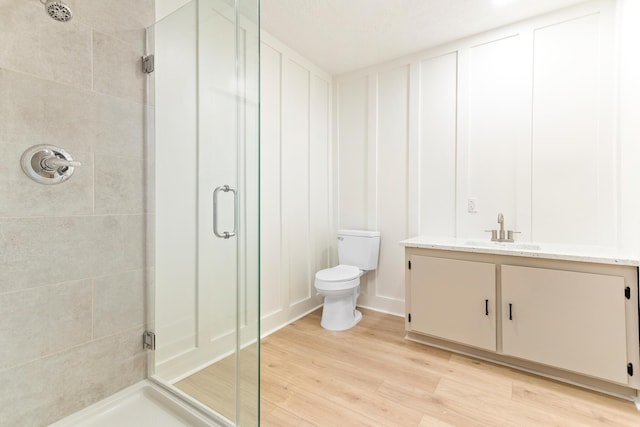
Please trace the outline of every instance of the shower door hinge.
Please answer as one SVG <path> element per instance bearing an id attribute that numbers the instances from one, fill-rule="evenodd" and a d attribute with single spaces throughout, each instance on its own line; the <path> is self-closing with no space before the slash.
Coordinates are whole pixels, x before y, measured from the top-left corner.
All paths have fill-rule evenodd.
<path id="1" fill-rule="evenodd" d="M 155 350 L 156 348 L 155 335 L 154 333 L 149 331 L 145 331 L 143 334 L 143 349 L 146 350 Z"/>
<path id="2" fill-rule="evenodd" d="M 150 54 L 142 57 L 142 71 L 147 74 L 149 74 L 153 72 L 155 68 L 154 59 L 154 55 Z"/>

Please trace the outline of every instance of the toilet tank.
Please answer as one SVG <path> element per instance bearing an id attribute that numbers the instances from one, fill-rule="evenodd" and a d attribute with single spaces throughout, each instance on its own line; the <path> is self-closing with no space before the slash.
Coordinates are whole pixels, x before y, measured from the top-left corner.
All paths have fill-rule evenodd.
<path id="1" fill-rule="evenodd" d="M 340 264 L 355 266 L 362 270 L 368 271 L 377 269 L 379 252 L 380 238 L 380 232 L 375 231 L 355 230 L 338 230 L 337 234 L 338 242 L 338 256 Z"/>

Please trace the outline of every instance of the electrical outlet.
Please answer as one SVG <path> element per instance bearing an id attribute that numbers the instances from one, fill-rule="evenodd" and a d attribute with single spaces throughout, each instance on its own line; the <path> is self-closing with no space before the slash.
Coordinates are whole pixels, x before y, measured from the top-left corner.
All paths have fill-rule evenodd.
<path id="1" fill-rule="evenodd" d="M 478 212 L 477 207 L 477 198 L 469 198 L 468 201 L 468 212 L 471 213 L 476 213 Z"/>

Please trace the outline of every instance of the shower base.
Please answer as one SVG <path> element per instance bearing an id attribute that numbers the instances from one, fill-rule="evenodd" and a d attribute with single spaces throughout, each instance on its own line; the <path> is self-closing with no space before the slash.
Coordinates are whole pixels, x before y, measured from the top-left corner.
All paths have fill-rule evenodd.
<path id="1" fill-rule="evenodd" d="M 197 427 L 216 426 L 202 416 L 160 387 L 150 381 L 144 380 L 70 416 L 50 425 L 50 427 Z"/>

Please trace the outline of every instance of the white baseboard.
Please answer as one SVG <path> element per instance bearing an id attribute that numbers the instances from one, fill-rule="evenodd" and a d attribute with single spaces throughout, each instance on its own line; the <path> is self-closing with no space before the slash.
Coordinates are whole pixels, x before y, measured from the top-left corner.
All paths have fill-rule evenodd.
<path id="1" fill-rule="evenodd" d="M 357 307 L 374 311 L 398 317 L 403 317 L 404 319 L 404 314 L 398 314 L 398 313 L 382 309 L 375 307 L 373 307 L 366 305 L 357 304 Z"/>
<path id="2" fill-rule="evenodd" d="M 306 316 L 321 307 L 322 307 L 322 303 L 304 312 L 282 324 L 275 327 L 271 328 L 267 331 L 261 334 L 261 339 L 262 339 L 271 334 Z"/>

